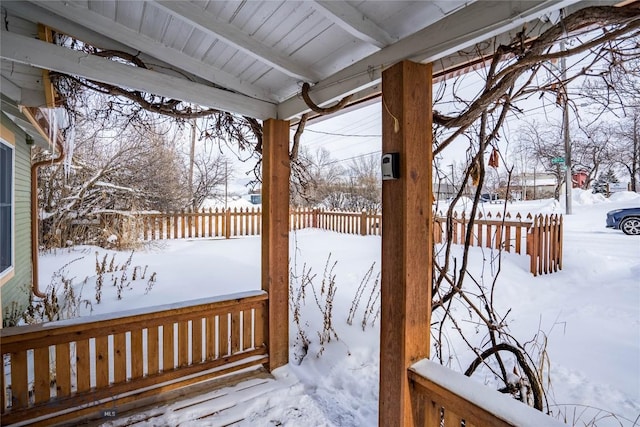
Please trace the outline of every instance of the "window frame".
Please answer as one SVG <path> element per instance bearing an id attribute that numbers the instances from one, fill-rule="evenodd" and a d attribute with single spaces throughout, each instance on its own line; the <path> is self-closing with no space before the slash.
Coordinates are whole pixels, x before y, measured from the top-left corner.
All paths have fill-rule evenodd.
<path id="1" fill-rule="evenodd" d="M 11 173 L 10 180 L 10 189 L 11 193 L 10 204 L 11 208 L 10 209 L 11 228 L 10 235 L 10 245 L 11 256 L 10 265 L 2 271 L 0 271 L 0 284 L 12 277 L 15 269 L 15 145 L 4 137 L 0 137 L 0 144 L 7 147 L 10 152 Z"/>

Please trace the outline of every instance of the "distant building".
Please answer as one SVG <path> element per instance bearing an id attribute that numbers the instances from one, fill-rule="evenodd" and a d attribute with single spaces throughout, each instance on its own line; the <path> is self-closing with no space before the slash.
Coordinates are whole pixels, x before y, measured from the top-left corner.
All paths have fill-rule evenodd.
<path id="1" fill-rule="evenodd" d="M 511 193 L 518 192 L 524 200 L 537 199 L 553 197 L 557 183 L 557 178 L 553 173 L 539 172 L 529 172 L 513 176 L 510 189 Z"/>
<path id="2" fill-rule="evenodd" d="M 585 188 L 586 183 L 588 179 L 588 173 L 584 171 L 578 171 L 580 172 L 575 172 L 572 177 L 572 188 Z"/>

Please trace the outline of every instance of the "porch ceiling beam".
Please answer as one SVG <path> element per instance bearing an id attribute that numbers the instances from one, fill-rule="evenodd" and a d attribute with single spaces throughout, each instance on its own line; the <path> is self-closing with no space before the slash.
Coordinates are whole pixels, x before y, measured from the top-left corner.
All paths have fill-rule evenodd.
<path id="1" fill-rule="evenodd" d="M 190 2 L 184 2 L 161 0 L 156 0 L 153 4 L 178 19 L 186 22 L 209 34 L 217 37 L 259 61 L 268 65 L 292 77 L 310 82 L 317 81 L 319 76 L 308 68 L 301 66 L 292 60 L 244 33 L 239 29 L 219 19 L 213 14 Z"/>
<path id="2" fill-rule="evenodd" d="M 90 22 L 92 30 L 104 36 L 172 65 L 179 64 L 180 68 L 190 73 L 215 84 L 264 101 L 274 101 L 275 97 L 266 93 L 255 85 L 251 84 L 217 68 L 193 58 L 177 50 L 167 46 L 142 34 L 79 5 L 72 2 L 50 1 L 37 1 L 33 2 L 38 4 L 41 8 L 75 22 Z M 71 33 L 71 29 L 63 27 L 56 29 L 73 36 L 82 37 Z"/>
<path id="3" fill-rule="evenodd" d="M 320 0 L 315 0 L 311 3 L 315 9 L 344 30 L 357 38 L 380 48 L 383 48 L 397 41 L 397 40 L 351 5 L 345 1 L 331 0 L 332 1 Z"/>
<path id="4" fill-rule="evenodd" d="M 514 29 L 518 29 L 524 24 L 561 8 L 570 6 L 580 0 L 541 0 L 505 1 L 495 0 L 474 2 L 428 27 L 377 52 L 363 59 L 319 82 L 312 89 L 311 94 L 315 103 L 322 106 L 335 101 L 345 96 L 379 84 L 383 69 L 405 59 L 424 63 L 433 62 L 480 42 Z M 282 119 L 290 119 L 310 110 L 298 93 L 278 105 L 278 117 Z"/>
<path id="5" fill-rule="evenodd" d="M 0 85 L 3 93 L 13 100 L 18 104 L 25 106 L 41 106 L 45 104 L 46 100 L 43 92 L 37 90 L 21 88 L 3 76 L 1 76 Z"/>
<path id="6" fill-rule="evenodd" d="M 30 2 L 13 0 L 9 1 L 3 0 L 2 4 L 9 12 L 9 20 L 15 15 L 24 19 L 42 24 L 57 32 L 67 34 L 93 46 L 103 49 L 114 50 L 128 53 L 134 55 L 138 55 L 143 62 L 148 62 L 151 57 L 140 50 L 133 48 L 104 35 L 91 30 L 70 20 L 46 10 Z M 165 63 L 156 56 L 153 61 L 162 62 L 163 66 L 170 67 L 170 65 Z"/>
<path id="7" fill-rule="evenodd" d="M 215 88 L 158 72 L 127 65 L 84 53 L 8 32 L 1 32 L 0 56 L 5 59 L 41 68 L 81 77 L 105 83 L 143 91 L 157 95 L 176 99 L 264 120 L 275 116 L 276 108 L 274 104 L 258 100 L 242 95 Z"/>
<path id="8" fill-rule="evenodd" d="M 18 103 L 22 102 L 21 101 L 22 95 L 22 89 L 18 86 L 13 83 L 3 76 L 0 76 L 0 87 L 2 87 L 2 93 L 7 95 L 10 98 Z"/>

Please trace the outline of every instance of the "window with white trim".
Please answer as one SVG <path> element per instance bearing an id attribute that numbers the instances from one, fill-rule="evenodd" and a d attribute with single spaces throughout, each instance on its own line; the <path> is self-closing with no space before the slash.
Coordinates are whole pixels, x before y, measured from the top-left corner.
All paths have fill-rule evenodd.
<path id="1" fill-rule="evenodd" d="M 11 270 L 13 266 L 14 238 L 14 208 L 14 148 L 3 140 L 0 140 L 0 276 Z"/>

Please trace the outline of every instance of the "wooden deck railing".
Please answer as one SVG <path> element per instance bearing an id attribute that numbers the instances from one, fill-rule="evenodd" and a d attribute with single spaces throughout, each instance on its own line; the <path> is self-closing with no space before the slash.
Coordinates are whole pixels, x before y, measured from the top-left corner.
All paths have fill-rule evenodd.
<path id="1" fill-rule="evenodd" d="M 509 426 L 526 427 L 557 427 L 566 425 L 535 409 L 487 387 L 461 374 L 432 361 L 425 359 L 413 365 L 408 372 L 413 413 L 415 425 L 443 427 L 505 427 Z"/>
<path id="2" fill-rule="evenodd" d="M 524 219 L 519 213 L 513 216 L 509 213 L 480 215 L 474 220 L 470 245 L 530 255 L 530 272 L 535 275 L 553 273 L 562 268 L 562 215 L 538 215 L 534 217 L 529 213 Z M 141 240 L 223 237 L 227 238 L 261 234 L 261 212 L 259 208 L 226 209 L 212 209 L 195 212 L 139 214 L 130 216 L 115 215 L 103 217 L 106 223 L 100 226 L 105 229 L 117 229 L 131 234 Z M 381 235 L 382 215 L 376 212 L 339 212 L 320 209 L 295 209 L 290 212 L 290 230 L 317 228 L 341 233 L 363 235 Z M 465 215 L 454 212 L 452 219 L 452 244 L 463 244 L 470 221 Z M 434 220 L 434 241 L 441 244 L 446 240 L 446 217 L 440 212 Z"/>
<path id="3" fill-rule="evenodd" d="M 262 291 L 248 292 L 127 312 L 81 318 L 44 324 L 0 329 L 3 361 L 1 376 L 1 424 L 6 425 L 27 420 L 45 425 L 82 416 L 98 415 L 100 411 L 183 386 L 269 361 L 265 344 L 267 295 Z"/>

